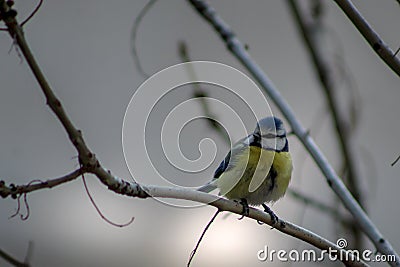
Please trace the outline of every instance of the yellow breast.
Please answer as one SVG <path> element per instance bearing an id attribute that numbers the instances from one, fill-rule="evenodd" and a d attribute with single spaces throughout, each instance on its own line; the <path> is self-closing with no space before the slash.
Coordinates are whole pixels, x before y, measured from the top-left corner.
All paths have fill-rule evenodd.
<path id="1" fill-rule="evenodd" d="M 245 198 L 249 204 L 258 205 L 266 202 L 275 201 L 284 195 L 290 181 L 292 169 L 291 155 L 287 152 L 277 152 L 265 150 L 255 146 L 251 146 L 245 148 L 235 155 L 232 155 L 231 160 L 232 167 L 223 173 L 218 179 L 217 184 L 220 189 L 220 194 L 225 196 L 229 199 L 240 199 Z"/>
<path id="2" fill-rule="evenodd" d="M 276 180 L 276 184 L 274 190 L 270 193 L 268 202 L 269 201 L 276 201 L 284 195 L 291 179 L 292 169 L 293 169 L 291 156 L 289 152 L 278 152 L 280 153 L 275 153 L 275 155 L 273 165 L 273 169 L 276 171 L 277 175 Z"/>

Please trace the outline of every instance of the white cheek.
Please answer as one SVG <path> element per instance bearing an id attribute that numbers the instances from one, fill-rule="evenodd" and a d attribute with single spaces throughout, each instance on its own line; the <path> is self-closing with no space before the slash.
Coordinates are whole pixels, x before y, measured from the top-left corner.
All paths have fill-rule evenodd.
<path id="1" fill-rule="evenodd" d="M 271 149 L 280 151 L 281 150 L 284 148 L 286 143 L 285 138 L 278 138 L 268 139 L 264 138 L 263 140 L 262 138 L 262 147 L 266 149 Z"/>
<path id="2" fill-rule="evenodd" d="M 275 138 L 269 139 L 264 138 L 261 140 L 262 146 L 263 148 L 270 149 L 275 149 L 276 147 L 276 140 Z"/>
<path id="3" fill-rule="evenodd" d="M 285 130 L 284 129 L 280 129 L 276 131 L 276 135 L 281 136 L 285 135 Z"/>

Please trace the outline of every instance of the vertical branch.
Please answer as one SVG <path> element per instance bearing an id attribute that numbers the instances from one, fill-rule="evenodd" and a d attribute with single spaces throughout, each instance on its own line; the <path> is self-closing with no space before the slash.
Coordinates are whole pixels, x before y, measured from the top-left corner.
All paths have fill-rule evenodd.
<path id="1" fill-rule="evenodd" d="M 336 131 L 336 133 L 344 163 L 345 168 L 347 171 L 347 184 L 351 192 L 362 208 L 364 203 L 359 185 L 361 178 L 358 171 L 352 146 L 351 133 L 340 111 L 339 104 L 335 95 L 335 82 L 324 52 L 315 37 L 316 27 L 321 26 L 318 22 L 312 21 L 302 10 L 301 6 L 298 5 L 296 0 L 288 0 L 289 6 L 300 32 L 317 74 L 327 102 L 334 124 Z M 355 246 L 359 248 L 361 247 L 361 232 L 354 227 L 353 235 Z"/>

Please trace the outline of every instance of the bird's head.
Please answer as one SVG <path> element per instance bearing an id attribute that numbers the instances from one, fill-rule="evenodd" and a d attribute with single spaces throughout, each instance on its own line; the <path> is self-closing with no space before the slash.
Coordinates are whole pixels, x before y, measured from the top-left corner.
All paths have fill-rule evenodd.
<path id="1" fill-rule="evenodd" d="M 275 117 L 267 117 L 258 121 L 257 125 L 252 135 L 253 137 L 253 142 L 263 148 L 269 150 L 273 150 L 279 152 L 288 152 L 288 143 L 286 137 L 286 131 L 284 127 L 283 123 L 279 118 Z"/>

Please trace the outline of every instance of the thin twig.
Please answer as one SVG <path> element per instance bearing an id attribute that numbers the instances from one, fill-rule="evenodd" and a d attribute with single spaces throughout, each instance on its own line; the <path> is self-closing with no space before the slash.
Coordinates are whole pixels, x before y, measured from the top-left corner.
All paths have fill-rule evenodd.
<path id="1" fill-rule="evenodd" d="M 22 22 L 20 26 L 22 27 L 36 14 L 39 10 L 43 2 L 43 0 L 39 0 L 39 2 L 37 6 L 36 7 L 26 19 Z M 8 31 L 8 28 L 0 28 L 0 31 Z M 11 7 L 12 7 L 12 5 L 8 6 Z"/>
<path id="2" fill-rule="evenodd" d="M 36 179 L 30 182 L 26 185 L 16 185 L 18 186 L 13 185 L 7 186 L 4 182 L 0 184 L 0 196 L 4 198 L 8 197 L 10 194 L 15 196 L 20 195 L 32 192 L 38 190 L 46 188 L 52 188 L 60 185 L 74 180 L 81 175 L 85 171 L 82 169 L 78 169 L 66 175 L 59 178 L 51 179 L 43 181 Z"/>
<path id="3" fill-rule="evenodd" d="M 400 159 L 400 154 L 395 160 L 395 161 L 391 163 L 391 166 L 394 166 Z"/>
<path id="4" fill-rule="evenodd" d="M 132 29 L 131 38 L 132 53 L 134 60 L 134 62 L 137 68 L 141 75 L 142 75 L 146 78 L 150 77 L 150 75 L 146 72 L 145 72 L 138 55 L 137 46 L 137 35 L 138 29 L 143 18 L 147 13 L 152 6 L 154 5 L 157 0 L 150 0 L 143 8 L 135 19 L 134 24 Z"/>
<path id="5" fill-rule="evenodd" d="M 393 56 L 396 57 L 397 55 L 400 51 L 400 46 L 395 52 Z"/>
<path id="6" fill-rule="evenodd" d="M 189 258 L 187 265 L 187 267 L 189 267 L 191 262 L 193 259 L 202 240 L 206 232 L 209 228 L 220 212 L 220 210 L 217 210 L 213 216 L 204 229 L 195 247 L 192 251 Z"/>
<path id="7" fill-rule="evenodd" d="M 293 131 L 308 151 L 326 178 L 328 184 L 353 216 L 355 220 L 373 243 L 379 252 L 385 255 L 395 255 L 396 261 L 391 263 L 393 266 L 400 265 L 400 258 L 389 242 L 381 233 L 354 198 L 348 190 L 326 158 L 302 125 L 300 123 L 289 105 L 263 71 L 249 55 L 244 46 L 225 22 L 208 3 L 198 0 L 189 0 L 190 3 L 201 16 L 211 24 L 232 53 L 245 67 L 280 110 L 287 120 Z"/>
<path id="8" fill-rule="evenodd" d="M 395 56 L 393 52 L 389 47 L 378 34 L 369 24 L 366 20 L 353 4 L 350 0 L 334 0 L 337 4 L 347 16 L 372 48 L 385 63 L 400 77 L 400 60 Z"/>
<path id="9" fill-rule="evenodd" d="M 4 259 L 6 261 L 12 265 L 18 267 L 29 267 L 30 265 L 29 263 L 21 262 L 16 259 L 4 251 L 0 249 L 0 257 Z"/>
<path id="10" fill-rule="evenodd" d="M 43 3 L 43 0 L 40 0 L 37 6 L 36 7 L 26 19 L 22 22 L 21 22 L 20 26 L 22 27 L 36 14 L 39 10 Z"/>
<path id="11" fill-rule="evenodd" d="M 127 223 L 121 224 L 115 223 L 108 219 L 101 211 L 95 202 L 89 191 L 84 175 L 82 175 L 82 180 L 87 194 L 92 204 L 95 208 L 97 212 L 104 221 L 105 221 L 111 225 L 117 227 L 124 227 L 128 226 L 133 223 L 134 219 L 134 217 L 131 218 Z"/>

